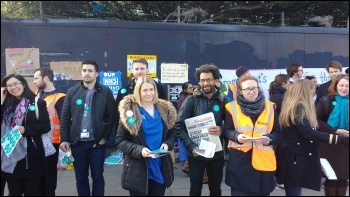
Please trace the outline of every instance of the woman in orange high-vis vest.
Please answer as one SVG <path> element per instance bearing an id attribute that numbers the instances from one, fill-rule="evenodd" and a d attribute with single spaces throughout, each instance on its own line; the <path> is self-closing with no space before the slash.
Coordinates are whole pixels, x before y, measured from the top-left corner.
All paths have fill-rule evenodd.
<path id="1" fill-rule="evenodd" d="M 274 179 L 276 168 L 276 160 L 274 151 L 272 145 L 278 141 L 280 131 L 277 119 L 275 119 L 275 108 L 273 103 L 265 99 L 262 91 L 259 87 L 258 79 L 253 76 L 243 76 L 238 83 L 238 95 L 236 100 L 226 104 L 225 135 L 229 141 L 228 145 L 229 151 L 229 158 L 226 169 L 225 183 L 231 187 L 231 196 L 268 196 L 275 188 L 275 183 Z"/>

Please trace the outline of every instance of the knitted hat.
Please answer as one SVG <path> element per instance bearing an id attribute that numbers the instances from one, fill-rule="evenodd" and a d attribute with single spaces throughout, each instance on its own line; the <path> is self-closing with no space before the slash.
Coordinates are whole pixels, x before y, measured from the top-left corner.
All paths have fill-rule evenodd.
<path id="1" fill-rule="evenodd" d="M 239 78 L 245 74 L 245 73 L 249 71 L 249 69 L 243 66 L 240 66 L 236 71 L 236 76 Z"/>

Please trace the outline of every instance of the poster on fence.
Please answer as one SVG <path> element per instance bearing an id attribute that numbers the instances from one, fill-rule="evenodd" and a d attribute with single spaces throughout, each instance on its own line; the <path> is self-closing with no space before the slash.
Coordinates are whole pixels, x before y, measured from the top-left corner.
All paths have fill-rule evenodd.
<path id="1" fill-rule="evenodd" d="M 162 63 L 161 66 L 161 82 L 164 83 L 175 83 L 179 84 L 183 83 L 188 82 L 188 64 L 184 64 L 168 63 Z"/>
<path id="2" fill-rule="evenodd" d="M 54 81 L 69 80 L 81 80 L 82 78 L 82 73 L 81 75 L 82 67 L 82 62 L 76 61 L 62 61 L 58 62 L 50 62 L 50 68 L 53 70 L 54 74 Z"/>
<path id="3" fill-rule="evenodd" d="M 34 74 L 35 69 L 39 68 L 40 67 L 39 50 L 38 48 L 7 48 L 9 49 L 5 49 L 6 71 L 6 75 L 13 74 L 19 74 L 23 76 L 33 76 Z"/>

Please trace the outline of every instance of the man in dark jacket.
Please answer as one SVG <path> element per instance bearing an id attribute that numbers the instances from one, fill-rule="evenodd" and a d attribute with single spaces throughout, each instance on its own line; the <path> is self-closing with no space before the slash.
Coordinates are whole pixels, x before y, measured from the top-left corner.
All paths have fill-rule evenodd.
<path id="1" fill-rule="evenodd" d="M 316 107 L 317 105 L 317 104 L 320 98 L 321 98 L 324 96 L 328 95 L 328 89 L 330 85 L 332 82 L 332 80 L 336 79 L 338 75 L 342 73 L 342 64 L 339 62 L 335 61 L 331 61 L 328 65 L 326 69 L 330 77 L 330 79 L 329 81 L 322 84 L 318 87 L 317 92 L 317 96 L 315 102 Z"/>
<path id="2" fill-rule="evenodd" d="M 148 64 L 147 60 L 143 58 L 139 58 L 132 61 L 132 72 L 133 78 L 131 82 L 119 90 L 117 95 L 116 102 L 116 107 L 118 108 L 120 101 L 127 95 L 132 94 L 134 93 L 134 89 L 136 82 L 139 77 L 147 75 L 149 71 L 148 68 Z M 164 88 L 162 84 L 155 81 L 156 83 L 158 93 L 158 97 L 161 99 L 167 100 L 167 97 Z M 115 129 L 117 130 L 119 125 L 119 121 L 120 117 L 118 109 L 116 112 L 116 118 Z"/>
<path id="3" fill-rule="evenodd" d="M 90 60 L 82 62 L 82 82 L 73 87 L 68 90 L 61 113 L 61 140 L 60 149 L 66 153 L 70 146 L 74 160 L 74 168 L 76 177 L 78 196 L 104 196 L 104 191 L 105 183 L 103 175 L 105 152 L 105 143 L 109 138 L 115 122 L 115 114 L 116 108 L 114 98 L 111 90 L 107 87 L 98 83 L 96 79 L 98 75 L 98 66 L 96 62 Z M 92 187 L 92 193 L 91 195 L 88 176 L 89 176 L 89 166 L 91 171 L 91 175 L 93 180 Z"/>
<path id="4" fill-rule="evenodd" d="M 223 94 L 214 85 L 219 81 L 219 69 L 214 65 L 209 65 L 207 64 L 200 67 L 196 70 L 195 77 L 199 84 L 199 88 L 196 89 L 192 95 L 185 99 L 179 112 L 175 127 L 178 136 L 185 146 L 187 150 L 188 160 L 190 168 L 190 179 L 191 185 L 189 194 L 192 196 L 200 196 L 202 191 L 204 170 L 206 169 L 207 172 L 210 196 L 221 196 L 221 184 L 223 176 L 224 158 L 224 153 L 223 148 L 221 151 L 217 151 L 212 158 L 206 158 L 198 155 L 196 151 L 199 151 L 199 144 L 196 144 L 193 139 L 190 138 L 185 122 L 186 119 L 190 118 L 211 112 L 214 114 L 215 120 L 217 126 L 209 127 L 207 132 L 212 135 L 220 136 L 221 146 L 223 141 L 222 137 L 223 135 L 223 121 L 225 118 L 225 112 L 224 107 L 227 102 L 227 100 Z"/>

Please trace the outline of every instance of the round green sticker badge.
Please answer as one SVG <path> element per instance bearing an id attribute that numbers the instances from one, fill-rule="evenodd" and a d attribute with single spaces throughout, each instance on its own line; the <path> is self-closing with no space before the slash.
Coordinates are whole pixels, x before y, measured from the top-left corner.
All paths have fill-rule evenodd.
<path id="1" fill-rule="evenodd" d="M 220 108 L 218 105 L 214 105 L 213 108 L 214 111 L 217 112 L 221 109 Z"/>

